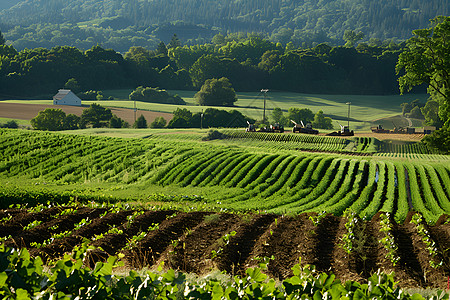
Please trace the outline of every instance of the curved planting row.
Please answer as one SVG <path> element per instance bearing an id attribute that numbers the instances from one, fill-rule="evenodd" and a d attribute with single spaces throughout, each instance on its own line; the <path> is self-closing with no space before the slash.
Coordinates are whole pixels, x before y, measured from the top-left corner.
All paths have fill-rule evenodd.
<path id="1" fill-rule="evenodd" d="M 389 272 L 394 271 L 400 286 L 408 287 L 427 286 L 445 288 L 450 270 L 448 248 L 450 244 L 450 225 L 442 220 L 439 225 L 429 226 L 419 214 L 409 214 L 408 219 L 402 224 L 395 223 L 390 214 L 378 214 L 371 220 L 362 220 L 357 214 L 346 211 L 345 216 L 340 218 L 329 214 L 303 214 L 293 217 L 268 214 L 232 214 L 205 212 L 188 212 L 145 210 L 125 210 L 117 208 L 61 207 L 37 209 L 12 209 L 0 211 L 0 238 L 7 247 L 27 248 L 33 256 L 40 256 L 46 261 L 57 259 L 84 243 L 95 248 L 88 253 L 86 263 L 93 265 L 99 261 L 106 261 L 110 255 L 121 255 L 128 267 L 138 268 L 164 265 L 185 272 L 208 273 L 217 268 L 231 274 L 244 274 L 247 268 L 269 263 L 267 273 L 276 278 L 283 279 L 293 275 L 291 268 L 301 260 L 301 265 L 312 264 L 320 271 L 330 271 L 343 281 L 349 280 L 364 281 L 379 269 Z M 346 161 L 346 166 L 351 168 L 352 161 Z"/>
<path id="2" fill-rule="evenodd" d="M 167 176 L 158 180 L 158 184 L 167 185 L 178 184 L 184 186 L 218 186 L 223 188 L 216 193 L 217 197 L 208 201 L 219 201 L 223 206 L 236 210 L 265 210 L 276 213 L 296 213 L 326 211 L 340 216 L 348 207 L 369 220 L 380 210 L 394 214 L 396 221 L 402 222 L 410 209 L 422 212 L 427 221 L 433 223 L 444 213 L 450 213 L 449 191 L 447 187 L 449 183 L 449 170 L 442 166 L 430 164 L 417 164 L 338 157 L 306 154 L 295 156 L 291 155 L 238 152 L 239 153 L 212 153 L 192 157 L 178 164 L 174 164 L 161 169 L 160 173 Z M 217 166 L 207 177 L 202 172 L 210 166 Z"/>
<path id="3" fill-rule="evenodd" d="M 91 182 L 100 183 L 121 183 L 122 187 L 132 182 L 146 186 L 176 186 L 186 189 L 188 195 L 193 188 L 204 197 L 204 201 L 235 210 L 264 210 L 275 213 L 329 212 L 340 216 L 348 207 L 363 217 L 372 218 L 379 210 L 392 213 L 397 222 L 402 222 L 410 209 L 421 212 L 427 221 L 433 223 L 444 213 L 450 213 L 449 194 L 450 179 L 448 163 L 383 160 L 376 158 L 307 153 L 296 151 L 253 151 L 221 143 L 195 142 L 163 142 L 160 137 L 156 140 L 106 138 L 17 131 L 0 131 L 0 148 L 8 150 L 1 153 L 0 178 L 22 177 L 35 182 L 69 183 L 82 184 Z M 357 138 L 356 146 L 365 149 L 374 143 L 372 138 Z M 330 138 L 290 134 L 298 141 Z M 342 139 L 334 137 L 329 140 L 345 145 Z M 6 193 L 4 207 L 9 206 Z M 265 133 L 251 133 L 256 136 Z"/>

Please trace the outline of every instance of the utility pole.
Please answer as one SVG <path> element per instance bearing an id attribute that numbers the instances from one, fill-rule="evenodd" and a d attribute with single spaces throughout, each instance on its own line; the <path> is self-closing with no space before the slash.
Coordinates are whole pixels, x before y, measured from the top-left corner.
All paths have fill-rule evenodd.
<path id="1" fill-rule="evenodd" d="M 351 102 L 347 102 L 346 104 L 348 105 L 348 129 L 349 127 L 349 122 L 350 108 Z"/>
<path id="2" fill-rule="evenodd" d="M 134 123 L 136 123 L 136 115 L 137 111 L 136 104 L 136 100 L 134 100 Z"/>
<path id="3" fill-rule="evenodd" d="M 203 110 L 202 108 L 201 117 L 201 130 L 202 128 L 202 124 L 204 114 L 203 116 Z"/>
<path id="4" fill-rule="evenodd" d="M 265 116 L 266 102 L 266 95 L 269 90 L 267 89 L 261 89 L 261 93 L 264 93 L 264 105 L 263 109 L 264 107 L 263 112 L 263 121 L 265 124 L 265 118 L 266 120 Z"/>

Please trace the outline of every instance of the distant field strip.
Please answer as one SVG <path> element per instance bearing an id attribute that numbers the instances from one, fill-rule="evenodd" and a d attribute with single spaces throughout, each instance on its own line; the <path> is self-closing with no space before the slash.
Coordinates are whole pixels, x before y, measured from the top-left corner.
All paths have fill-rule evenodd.
<path id="1" fill-rule="evenodd" d="M 125 188 L 132 185 L 167 187 L 175 186 L 186 194 L 202 191 L 203 201 L 234 210 L 261 210 L 278 213 L 329 212 L 340 216 L 348 207 L 362 216 L 370 219 L 379 211 L 392 212 L 397 222 L 402 222 L 410 209 L 420 211 L 429 222 L 435 222 L 441 214 L 450 214 L 450 166 L 447 158 L 437 162 L 420 158 L 426 154 L 419 155 L 417 160 L 402 160 L 380 157 L 339 155 L 275 149 L 272 143 L 298 143 L 302 139 L 309 140 L 311 145 L 319 144 L 326 139 L 332 147 L 345 148 L 348 144 L 345 139 L 298 135 L 271 135 L 279 140 L 270 142 L 265 150 L 233 146 L 222 142 L 203 142 L 190 137 L 183 142 L 171 136 L 167 141 L 163 136 L 134 139 L 113 138 L 26 131 L 0 130 L 0 182 L 9 178 L 22 178 L 27 182 L 49 182 L 61 185 L 72 184 L 82 187 L 86 183 L 113 183 Z M 355 148 L 366 149 L 374 144 L 373 140 L 358 138 Z M 280 140 L 284 138 L 298 139 L 292 142 Z"/>
<path id="2" fill-rule="evenodd" d="M 233 141 L 237 140 L 241 143 L 246 143 L 250 145 L 268 147 L 275 149 L 283 149 L 300 150 L 318 152 L 347 153 L 373 155 L 396 157 L 402 157 L 410 155 L 415 155 L 419 158 L 421 154 L 434 154 L 425 144 L 418 142 L 381 141 L 372 137 L 344 137 L 322 136 L 306 134 L 285 133 L 283 134 L 259 132 L 248 132 L 232 130 L 223 130 L 229 140 Z"/>

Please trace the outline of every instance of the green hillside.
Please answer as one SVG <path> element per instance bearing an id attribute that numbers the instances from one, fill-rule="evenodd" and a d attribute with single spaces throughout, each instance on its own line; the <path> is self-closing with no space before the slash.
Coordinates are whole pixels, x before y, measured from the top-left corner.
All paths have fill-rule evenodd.
<path id="1" fill-rule="evenodd" d="M 407 143 L 395 149 L 373 138 L 358 138 L 342 139 L 334 137 L 321 137 L 298 134 L 246 134 L 242 132 L 224 131 L 226 138 L 221 140 L 204 141 L 205 131 L 143 130 L 147 134 L 141 138 L 116 138 L 86 135 L 4 130 L 0 130 L 0 202 L 4 206 L 20 201 L 34 204 L 42 199 L 64 199 L 68 198 L 109 200 L 122 199 L 143 201 L 152 200 L 182 204 L 187 201 L 197 206 L 202 205 L 234 210 L 265 210 L 276 213 L 328 212 L 340 215 L 348 208 L 369 219 L 379 210 L 394 213 L 396 221 L 403 222 L 409 210 L 420 211 L 429 222 L 435 222 L 441 214 L 450 212 L 448 186 L 450 179 L 450 168 L 448 156 L 432 155 L 426 147 L 419 143 Z M 76 133 L 93 133 L 89 130 Z M 117 130 L 123 134 L 129 131 Z"/>
<path id="2" fill-rule="evenodd" d="M 383 40 L 392 39 L 404 40 L 410 37 L 412 30 L 428 26 L 430 19 L 438 15 L 449 15 L 449 6 L 446 1 L 434 0 L 427 1 L 413 0 L 398 1 L 394 0 L 373 1 L 367 0 L 302 1 L 286 0 L 256 0 L 238 1 L 216 0 L 173 0 L 169 2 L 162 0 L 147 1 L 135 0 L 122 1 L 116 0 L 52 0 L 21 0 L 18 6 L 0 11 L 0 20 L 10 26 L 21 25 L 6 36 L 12 42 L 25 38 L 18 32 L 32 32 L 35 36 L 43 29 L 47 40 L 53 46 L 64 41 L 68 36 L 76 34 L 80 40 L 86 39 L 85 35 L 93 37 L 99 42 L 98 35 L 105 36 L 112 31 L 120 34 L 113 35 L 118 38 L 129 30 L 136 32 L 134 44 L 148 44 L 148 40 L 169 42 L 174 33 L 185 43 L 195 41 L 209 41 L 216 33 L 245 32 L 258 32 L 269 36 L 274 41 L 285 44 L 291 41 L 297 46 L 310 46 L 314 43 L 329 42 L 336 44 L 343 44 L 342 38 L 345 30 L 363 31 L 366 41 L 372 38 Z M 65 28 L 55 28 L 55 24 L 65 24 Z"/>

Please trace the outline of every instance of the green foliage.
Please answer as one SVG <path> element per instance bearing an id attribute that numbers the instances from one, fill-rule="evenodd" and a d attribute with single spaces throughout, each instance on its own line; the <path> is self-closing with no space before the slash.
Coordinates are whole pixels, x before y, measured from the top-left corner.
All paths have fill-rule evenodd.
<path id="1" fill-rule="evenodd" d="M 432 99 L 428 100 L 423 108 L 421 108 L 421 111 L 425 119 L 426 124 L 432 126 L 434 126 L 438 128 L 442 127 L 443 123 L 441 119 L 439 117 L 439 103 L 436 101 Z"/>
<path id="2" fill-rule="evenodd" d="M 140 115 L 137 119 L 133 125 L 133 128 L 146 128 L 148 127 L 147 122 L 147 121 L 143 115 Z"/>
<path id="3" fill-rule="evenodd" d="M 446 41 L 450 32 L 450 17 L 440 16 L 431 20 L 432 27 L 413 31 L 414 36 L 407 41 L 408 48 L 400 56 L 396 68 L 397 73 L 404 72 L 399 79 L 400 92 L 410 91 L 415 86 L 423 84 L 428 84 L 428 92 L 433 100 L 439 102 L 439 116 L 445 127 L 441 129 L 442 133 L 438 131 L 426 140 L 429 145 L 448 153 L 450 150 L 449 144 L 442 140 L 442 136 L 448 134 L 450 123 L 450 87 L 448 83 L 450 80 L 450 75 L 448 71 L 450 63 L 450 59 L 448 55 L 450 51 L 450 46 Z"/>
<path id="4" fill-rule="evenodd" d="M 142 276 L 132 270 L 126 275 L 113 275 L 113 269 L 124 265 L 117 257 L 109 257 L 106 262 L 98 262 L 93 269 L 86 267 L 83 263 L 87 258 L 90 249 L 85 244 L 74 250 L 71 255 L 67 254 L 49 269 L 44 269 L 41 258 L 32 258 L 25 248 L 18 251 L 0 246 L 0 295 L 6 298 L 24 299 L 37 297 L 42 298 L 52 297 L 65 298 L 75 297 L 79 298 L 124 299 L 145 299 L 149 298 L 168 299 L 177 299 L 183 297 L 190 299 L 252 299 L 256 297 L 263 299 L 295 299 L 299 298 L 320 299 L 330 296 L 334 299 L 351 298 L 420 299 L 420 295 L 410 296 L 397 287 L 392 274 L 376 273 L 371 276 L 366 284 L 349 281 L 343 284 L 332 274 L 320 273 L 316 271 L 314 266 L 307 265 L 302 268 L 299 263 L 293 267 L 293 276 L 285 280 L 279 285 L 262 272 L 261 268 L 247 268 L 245 277 L 233 276 L 230 281 L 222 282 L 215 279 L 210 279 L 199 281 L 187 281 L 185 274 L 170 269 L 163 273 L 159 274 L 147 271 Z M 439 292 L 443 298 L 448 298 L 448 294 Z"/>
<path id="5" fill-rule="evenodd" d="M 314 120 L 314 115 L 312 111 L 310 109 L 306 108 L 298 108 L 291 107 L 288 111 L 288 119 L 292 120 L 299 124 L 300 124 L 302 120 L 304 124 L 315 121 Z"/>
<path id="6" fill-rule="evenodd" d="M 168 104 L 185 105 L 186 103 L 180 96 L 176 95 L 171 95 L 165 90 L 161 90 L 158 88 L 145 87 L 140 86 L 130 93 L 129 98 L 130 100 L 137 101 Z"/>
<path id="7" fill-rule="evenodd" d="M 109 127 L 112 128 L 128 128 L 129 126 L 129 124 L 127 122 L 113 114 L 109 122 Z"/>
<path id="8" fill-rule="evenodd" d="M 407 194 L 411 193 L 414 209 L 422 213 L 427 222 L 433 223 L 444 213 L 449 210 L 449 197 L 446 188 L 449 178 L 449 158 L 439 155 L 411 154 L 405 159 L 383 158 L 381 154 L 369 156 L 349 156 L 344 154 L 367 153 L 375 143 L 374 139 L 360 138 L 349 139 L 301 134 L 283 134 L 256 132 L 250 133 L 240 130 L 217 130 L 211 136 L 220 135 L 224 139 L 211 142 L 200 141 L 205 134 L 171 132 L 167 129 L 154 131 L 144 139 L 112 138 L 100 136 L 79 135 L 75 134 L 1 129 L 0 134 L 0 209 L 16 203 L 33 205 L 46 202 L 67 203 L 73 196 L 83 202 L 89 200 L 103 202 L 124 199 L 136 201 L 155 201 L 159 203 L 182 203 L 187 207 L 208 204 L 224 209 L 241 210 L 265 210 L 276 213 L 327 212 L 340 215 L 349 207 L 362 218 L 370 218 L 379 210 L 391 213 L 397 222 L 403 222 L 409 210 Z M 173 191 L 178 194 L 197 194 L 200 190 L 202 197 L 192 196 L 188 197 L 142 196 L 163 191 Z M 180 110 L 177 115 L 190 115 L 188 110 Z M 334 152 L 332 154 L 309 152 Z M 347 146 L 352 144 L 351 151 Z"/>
<path id="9" fill-rule="evenodd" d="M 158 117 L 151 123 L 150 124 L 150 128 L 164 128 L 166 126 L 167 122 L 163 117 Z"/>
<path id="10" fill-rule="evenodd" d="M 5 44 L 6 40 L 5 39 L 2 32 L 0 30 L 0 46 L 6 45 Z"/>
<path id="11" fill-rule="evenodd" d="M 81 117 L 80 124 L 83 128 L 91 124 L 93 128 L 107 127 L 108 123 L 112 117 L 112 113 L 110 109 L 95 103 L 92 103 L 89 108 L 83 110 Z"/>
<path id="12" fill-rule="evenodd" d="M 90 90 L 88 91 L 83 92 L 76 94 L 83 100 L 102 100 L 103 98 L 103 92 L 101 91 Z M 99 99 L 100 98 L 102 99 Z"/>
<path id="13" fill-rule="evenodd" d="M 81 88 L 78 82 L 75 78 L 71 78 L 65 83 L 64 88 L 67 89 L 71 90 L 73 93 L 78 94 L 81 90 Z"/>
<path id="14" fill-rule="evenodd" d="M 0 123 L 0 128 L 4 128 L 17 129 L 19 126 L 17 121 L 15 120 L 11 120 L 4 123 L 5 124 Z"/>
<path id="15" fill-rule="evenodd" d="M 224 77 L 218 79 L 214 78 L 206 80 L 198 93 L 196 93 L 194 97 L 200 105 L 205 106 L 232 106 L 237 100 L 237 96 L 228 79 Z"/>
<path id="16" fill-rule="evenodd" d="M 352 30 L 345 30 L 344 32 L 343 39 L 346 43 L 345 42 L 345 47 L 349 47 L 350 48 L 355 47 L 356 42 L 363 39 L 364 38 L 364 34 L 361 31 L 357 33 Z"/>
<path id="17" fill-rule="evenodd" d="M 410 118 L 420 119 L 424 119 L 424 117 L 422 113 L 420 108 L 417 106 L 415 107 L 411 110 L 411 111 L 409 115 Z"/>
<path id="18" fill-rule="evenodd" d="M 52 47 L 61 43 L 87 48 L 94 46 L 98 41 L 121 52 L 125 52 L 124 45 L 142 46 L 154 50 L 160 41 L 169 42 L 175 33 L 179 39 L 186 43 L 194 41 L 200 44 L 207 42 L 220 32 L 230 32 L 234 35 L 225 41 L 234 41 L 247 32 L 261 32 L 272 40 L 285 45 L 291 41 L 296 47 L 303 46 L 308 47 L 324 42 L 341 43 L 345 31 L 364 28 L 367 38 L 392 39 L 407 39 L 413 29 L 425 27 L 429 19 L 439 15 L 448 15 L 448 10 L 445 2 L 434 0 L 425 2 L 414 0 L 404 3 L 392 0 L 373 3 L 369 1 L 325 1 L 317 3 L 299 3 L 291 0 L 261 1 L 254 3 L 238 3 L 221 0 L 217 1 L 205 0 L 200 5 L 186 0 L 175 0 L 169 9 L 163 0 L 123 3 L 117 0 L 105 0 L 104 6 L 100 10 L 97 2 L 77 0 L 57 2 L 51 5 L 41 5 L 30 3 L 5 10 L 0 15 L 5 24 L 17 24 L 19 28 L 4 28 L 5 36 L 16 44 L 30 48 L 32 43 Z M 64 24 L 47 24 L 50 19 L 54 23 L 64 19 Z M 21 34 L 26 28 L 34 34 Z M 226 12 L 227 18 L 217 18 Z M 61 12 L 60 5 L 65 8 Z"/>
<path id="19" fill-rule="evenodd" d="M 319 110 L 315 115 L 313 120 L 312 125 L 314 128 L 325 129 L 333 129 L 332 119 L 328 117 L 325 117 L 322 110 Z"/>
<path id="20" fill-rule="evenodd" d="M 226 135 L 222 133 L 217 130 L 211 130 L 213 129 L 209 130 L 207 134 L 202 140 L 206 141 L 218 139 L 225 139 L 226 137 Z"/>
<path id="21" fill-rule="evenodd" d="M 284 116 L 282 110 L 279 108 L 274 108 L 272 111 L 272 112 L 271 116 L 275 124 L 276 123 L 277 123 L 283 126 L 287 126 L 289 125 L 289 121 L 287 117 Z"/>
<path id="22" fill-rule="evenodd" d="M 64 129 L 64 124 L 66 117 L 65 112 L 60 109 L 48 108 L 39 112 L 37 116 L 33 118 L 30 122 L 33 128 L 37 130 L 41 130 L 56 131 Z"/>

